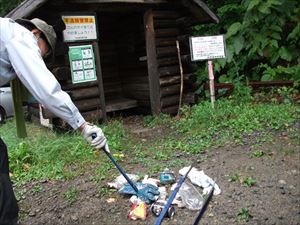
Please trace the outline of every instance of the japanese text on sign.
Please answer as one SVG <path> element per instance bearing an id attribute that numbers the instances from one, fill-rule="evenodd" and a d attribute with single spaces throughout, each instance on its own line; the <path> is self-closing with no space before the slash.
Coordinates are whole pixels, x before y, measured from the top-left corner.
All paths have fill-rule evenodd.
<path id="1" fill-rule="evenodd" d="M 83 45 L 81 46 L 70 46 L 69 49 L 69 55 L 70 63 L 72 74 L 72 80 L 73 84 L 76 83 L 80 83 L 85 82 L 92 81 L 97 79 L 96 75 L 95 64 L 94 55 L 92 45 Z"/>
<path id="2" fill-rule="evenodd" d="M 194 61 L 199 60 L 204 60 L 211 59 L 224 58 L 226 57 L 225 52 L 224 36 L 223 35 L 220 35 L 216 36 L 211 36 L 195 37 L 191 37 L 190 40 L 190 44 L 192 60 Z"/>
<path id="3" fill-rule="evenodd" d="M 71 15 L 73 16 L 67 15 L 62 16 L 62 18 L 66 26 L 66 28 L 63 32 L 64 40 L 66 42 L 83 41 L 90 40 L 96 40 L 97 38 L 96 21 L 95 16 L 91 15 Z"/>

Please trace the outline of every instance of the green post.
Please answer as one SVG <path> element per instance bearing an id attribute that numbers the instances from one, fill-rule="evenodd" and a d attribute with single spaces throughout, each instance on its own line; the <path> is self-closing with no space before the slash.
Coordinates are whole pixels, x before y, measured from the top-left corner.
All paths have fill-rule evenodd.
<path id="1" fill-rule="evenodd" d="M 22 85 L 19 79 L 17 78 L 11 82 L 13 100 L 14 104 L 15 118 L 17 131 L 17 135 L 19 138 L 23 138 L 27 137 L 27 135 L 25 123 L 24 114 L 22 106 L 22 101 L 24 96 L 22 93 L 22 89 L 23 91 Z"/>

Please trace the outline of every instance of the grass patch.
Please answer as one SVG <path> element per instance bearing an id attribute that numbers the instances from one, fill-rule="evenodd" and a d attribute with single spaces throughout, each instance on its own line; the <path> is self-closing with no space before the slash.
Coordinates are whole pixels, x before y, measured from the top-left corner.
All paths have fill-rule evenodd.
<path id="1" fill-rule="evenodd" d="M 243 136 L 251 134 L 255 132 L 260 132 L 274 130 L 279 130 L 287 127 L 298 119 L 299 119 L 299 112 L 298 107 L 290 104 L 256 104 L 248 102 L 238 104 L 234 101 L 230 100 L 218 100 L 215 105 L 215 109 L 212 109 L 209 102 L 204 102 L 189 108 L 184 108 L 185 116 L 178 120 L 172 120 L 171 127 L 180 133 L 180 138 L 172 145 L 177 149 L 193 153 L 198 153 L 213 145 L 217 146 L 225 144 L 227 142 L 243 143 Z M 261 141 L 266 137 L 267 133 L 259 137 Z"/>
<path id="2" fill-rule="evenodd" d="M 23 139 L 16 138 L 16 132 L 15 121 L 12 119 L 1 127 L 1 137 L 7 144 L 9 155 L 11 176 L 14 181 L 18 184 L 33 180 L 45 180 L 52 179 L 56 180 L 63 179 L 70 179 L 83 172 L 87 164 L 94 164 L 99 163 L 99 158 L 95 156 L 95 152 L 86 142 L 81 136 L 79 132 L 71 132 L 64 134 L 55 133 L 47 129 L 28 122 L 26 125 L 28 137 Z M 118 151 L 121 151 L 122 142 L 125 142 L 126 138 L 124 129 L 122 123 L 119 121 L 113 121 L 105 126 L 101 126 L 108 137 L 110 146 Z M 103 177 L 109 173 L 105 171 L 113 166 L 107 161 L 99 169 Z"/>
<path id="3" fill-rule="evenodd" d="M 244 144 L 243 139 L 249 137 L 259 143 L 269 141 L 271 137 L 270 131 L 283 129 L 289 133 L 294 143 L 299 143 L 298 130 L 291 125 L 300 118 L 299 106 L 290 104 L 277 104 L 273 103 L 261 104 L 245 101 L 237 101 L 233 99 L 223 100 L 216 101 L 214 111 L 211 107 L 210 102 L 202 102 L 192 107 L 183 107 L 181 111 L 181 119 L 175 118 L 162 114 L 156 117 L 152 116 L 146 116 L 143 121 L 147 127 L 165 126 L 166 132 L 161 136 L 156 136 L 152 139 L 142 143 L 130 134 L 125 128 L 121 119 L 114 119 L 101 126 L 108 140 L 109 145 L 116 160 L 123 160 L 132 164 L 142 164 L 150 175 L 158 173 L 168 165 L 182 166 L 186 163 L 180 160 L 171 160 L 175 152 L 182 151 L 195 154 L 205 151 L 211 147 L 216 147 L 231 143 Z M 110 171 L 114 167 L 104 154 L 95 152 L 85 141 L 77 131 L 64 134 L 59 134 L 31 123 L 26 124 L 28 137 L 24 139 L 17 139 L 15 124 L 13 119 L 1 126 L 0 134 L 8 146 L 12 179 L 18 183 L 26 182 L 32 180 L 63 179 L 71 179 L 84 171 L 91 165 L 99 165 L 94 172 L 92 179 L 98 181 L 103 180 L 111 176 Z M 255 149 L 251 156 L 259 158 L 265 154 L 261 149 Z"/>
<path id="4" fill-rule="evenodd" d="M 64 199 L 71 204 L 76 201 L 78 197 L 79 191 L 76 187 L 73 187 L 71 188 L 65 192 L 63 194 Z"/>

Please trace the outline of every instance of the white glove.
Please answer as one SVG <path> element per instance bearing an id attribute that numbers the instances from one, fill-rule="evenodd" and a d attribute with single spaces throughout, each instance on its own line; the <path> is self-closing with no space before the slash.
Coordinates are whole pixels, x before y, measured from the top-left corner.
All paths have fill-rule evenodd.
<path id="1" fill-rule="evenodd" d="M 89 123 L 86 123 L 81 133 L 86 140 L 91 144 L 91 146 L 97 149 L 99 149 L 105 147 L 105 150 L 109 152 L 108 146 L 107 145 L 107 141 L 101 129 L 101 128 Z M 93 138 L 92 136 L 93 134 Z"/>

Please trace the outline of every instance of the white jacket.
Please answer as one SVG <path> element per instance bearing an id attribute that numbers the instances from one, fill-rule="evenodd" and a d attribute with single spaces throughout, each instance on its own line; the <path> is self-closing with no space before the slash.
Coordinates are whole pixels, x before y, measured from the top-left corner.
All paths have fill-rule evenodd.
<path id="1" fill-rule="evenodd" d="M 17 76 L 25 86 L 37 100 L 56 115 L 70 124 L 75 130 L 86 121 L 82 117 L 77 108 L 73 103 L 68 94 L 62 90 L 60 85 L 54 76 L 47 68 L 41 56 L 40 50 L 37 43 L 37 40 L 31 32 L 11 19 L 7 18 L 0 18 L 0 87 Z"/>

